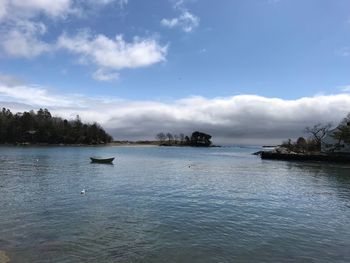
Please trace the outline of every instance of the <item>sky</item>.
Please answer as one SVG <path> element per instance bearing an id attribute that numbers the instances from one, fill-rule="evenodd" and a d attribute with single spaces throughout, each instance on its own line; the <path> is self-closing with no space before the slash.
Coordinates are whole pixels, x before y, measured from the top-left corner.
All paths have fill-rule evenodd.
<path id="1" fill-rule="evenodd" d="M 98 121 L 117 140 L 153 139 L 158 132 L 187 133 L 198 130 L 212 134 L 215 141 L 228 144 L 263 144 L 276 143 L 287 138 L 294 138 L 303 135 L 304 126 L 330 122 L 336 125 L 350 110 L 350 0 L 147 0 L 0 0 L 0 106 L 9 108 L 15 112 L 46 107 L 56 116 L 73 119 L 78 113 L 85 122 Z"/>

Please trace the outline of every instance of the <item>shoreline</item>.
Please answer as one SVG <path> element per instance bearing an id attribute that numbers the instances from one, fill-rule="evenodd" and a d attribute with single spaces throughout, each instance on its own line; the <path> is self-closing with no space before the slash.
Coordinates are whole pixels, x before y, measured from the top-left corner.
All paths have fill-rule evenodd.
<path id="1" fill-rule="evenodd" d="M 44 143 L 41 143 L 37 144 L 0 144 L 0 147 L 101 147 L 108 146 L 108 144 L 54 144 Z"/>
<path id="2" fill-rule="evenodd" d="M 261 159 L 272 160 L 296 161 L 303 161 L 301 162 L 310 161 L 314 161 L 332 163 L 341 163 L 350 164 L 350 154 L 328 154 L 319 152 L 319 153 L 281 153 L 265 151 L 261 151 L 259 154 L 261 158 Z"/>
<path id="3" fill-rule="evenodd" d="M 0 147 L 107 147 L 111 146 L 122 147 L 128 147 L 133 146 L 137 147 L 139 146 L 160 147 L 185 147 L 204 148 L 223 147 L 221 146 L 216 145 L 206 146 L 195 146 L 191 145 L 175 144 L 160 144 L 159 142 L 151 141 L 114 141 L 114 142 L 103 144 L 60 144 L 38 143 L 35 144 L 31 143 L 25 143 L 9 144 L 11 143 L 0 144 Z"/>

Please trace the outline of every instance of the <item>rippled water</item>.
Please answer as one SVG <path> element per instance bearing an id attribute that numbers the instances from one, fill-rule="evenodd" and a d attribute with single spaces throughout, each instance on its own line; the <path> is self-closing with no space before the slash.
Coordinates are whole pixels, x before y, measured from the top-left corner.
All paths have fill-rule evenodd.
<path id="1" fill-rule="evenodd" d="M 14 262 L 257 262 L 350 262 L 350 166 L 276 161 L 263 161 L 250 154 L 257 149 L 247 148 L 214 148 L 208 149 L 192 148 L 142 147 L 36 147 L 30 148 L 0 147 L 0 249 Z M 116 156 L 115 165 L 89 164 L 89 156 Z M 87 191 L 84 196 L 79 193 L 84 187 Z"/>

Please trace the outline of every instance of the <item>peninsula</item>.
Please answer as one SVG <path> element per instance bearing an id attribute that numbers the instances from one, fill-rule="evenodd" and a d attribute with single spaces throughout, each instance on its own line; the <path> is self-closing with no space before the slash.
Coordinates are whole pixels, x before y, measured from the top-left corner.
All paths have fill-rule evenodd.
<path id="1" fill-rule="evenodd" d="M 108 144 L 110 145 L 117 146 L 126 146 L 124 145 L 131 146 L 162 146 L 193 147 L 220 147 L 216 145 L 213 145 L 211 140 L 212 136 L 203 132 L 195 131 L 189 136 L 182 134 L 184 133 L 177 134 L 173 134 L 169 132 L 166 133 L 162 132 L 157 134 L 155 138 L 157 140 L 144 140 L 130 141 L 124 140 L 114 141 Z"/>
<path id="2" fill-rule="evenodd" d="M 279 146 L 274 148 L 272 151 L 262 151 L 255 153 L 261 156 L 262 159 L 283 160 L 300 161 L 316 161 L 327 162 L 350 163 L 350 113 L 348 116 L 342 120 L 340 124 L 335 128 L 331 129 L 332 124 L 321 125 L 323 124 L 317 124 L 311 127 L 305 128 L 305 132 L 310 136 L 307 139 L 300 137 L 294 142 L 290 139 Z"/>

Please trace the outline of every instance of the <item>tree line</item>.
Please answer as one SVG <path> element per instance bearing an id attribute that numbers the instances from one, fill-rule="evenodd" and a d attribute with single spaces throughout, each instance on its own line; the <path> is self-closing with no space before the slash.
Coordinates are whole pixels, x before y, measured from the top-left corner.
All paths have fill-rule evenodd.
<path id="1" fill-rule="evenodd" d="M 90 124 L 84 123 L 81 120 L 78 115 L 74 120 L 69 120 L 58 117 L 53 117 L 47 109 L 39 109 L 36 113 L 32 110 L 28 112 L 19 112 L 14 114 L 8 109 L 2 108 L 0 115 L 0 143 L 3 144 L 7 143 L 10 144 L 35 144 L 39 143 L 52 144 L 104 144 L 112 141 L 112 137 L 97 123 Z"/>
<path id="2" fill-rule="evenodd" d="M 333 132 L 332 136 L 336 141 L 337 139 L 337 143 L 336 147 L 339 146 L 339 145 L 342 141 L 348 144 L 350 144 L 350 113 L 349 113 L 346 118 L 344 118 L 338 126 L 336 130 Z"/>
<path id="3" fill-rule="evenodd" d="M 211 140 L 212 136 L 202 132 L 196 131 L 191 134 L 191 136 L 188 136 L 183 133 L 177 134 L 173 134 L 169 132 L 165 133 L 161 132 L 156 135 L 156 140 L 159 141 L 159 144 L 165 146 L 172 146 L 176 145 L 181 146 L 200 146 L 207 147 L 211 145 L 212 144 Z"/>

